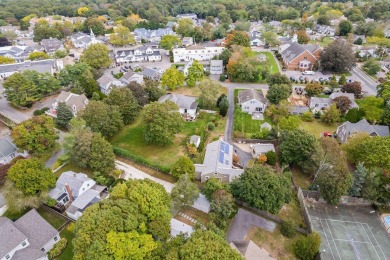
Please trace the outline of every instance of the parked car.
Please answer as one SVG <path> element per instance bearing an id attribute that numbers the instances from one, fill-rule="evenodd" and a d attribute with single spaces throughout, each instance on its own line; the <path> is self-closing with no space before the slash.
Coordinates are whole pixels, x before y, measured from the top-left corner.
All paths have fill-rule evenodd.
<path id="1" fill-rule="evenodd" d="M 316 73 L 313 71 L 305 71 L 301 74 L 304 75 L 313 75 Z"/>

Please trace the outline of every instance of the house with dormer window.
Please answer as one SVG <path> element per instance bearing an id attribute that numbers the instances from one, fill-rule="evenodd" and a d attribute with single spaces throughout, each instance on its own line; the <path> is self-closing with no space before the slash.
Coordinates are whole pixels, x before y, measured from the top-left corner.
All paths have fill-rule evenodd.
<path id="1" fill-rule="evenodd" d="M 73 116 L 76 117 L 78 112 L 84 109 L 87 104 L 88 104 L 88 100 L 86 96 L 84 94 L 80 95 L 74 93 L 63 91 L 62 91 L 58 97 L 57 97 L 55 102 L 52 104 L 52 108 L 45 112 L 47 114 L 53 117 L 56 117 L 57 111 L 58 106 L 60 102 L 64 102 L 66 105 L 70 107 L 73 113 Z"/>
<path id="2" fill-rule="evenodd" d="M 288 70 L 300 70 L 298 71 L 312 70 L 319 59 L 321 54 L 322 50 L 320 46 L 316 44 L 300 44 L 296 42 L 292 42 L 287 48 L 280 49 L 280 53 L 282 57 L 284 65 Z"/>
<path id="3" fill-rule="evenodd" d="M 119 64 L 127 63 L 140 62 L 150 62 L 161 61 L 162 57 L 160 51 L 154 49 L 148 46 L 141 46 L 141 47 L 134 49 L 128 49 L 120 50 L 116 51 L 115 56 L 116 62 Z"/>

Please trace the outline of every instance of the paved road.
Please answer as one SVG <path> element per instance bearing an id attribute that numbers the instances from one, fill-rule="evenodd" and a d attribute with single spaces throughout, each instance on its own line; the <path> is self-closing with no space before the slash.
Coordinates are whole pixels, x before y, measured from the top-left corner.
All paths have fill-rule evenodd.
<path id="1" fill-rule="evenodd" d="M 377 95 L 377 91 L 376 87 L 379 83 L 375 81 L 358 67 L 356 67 L 351 70 L 352 75 L 359 79 L 363 84 L 363 91 L 367 92 L 367 94 L 372 95 Z"/>
<path id="2" fill-rule="evenodd" d="M 171 192 L 174 185 L 174 184 L 168 182 L 154 177 L 142 171 L 141 171 L 134 167 L 121 161 L 115 160 L 116 168 L 124 171 L 124 174 L 122 178 L 126 180 L 131 179 L 149 179 L 154 181 L 164 186 L 164 187 L 169 194 Z"/>
<path id="3" fill-rule="evenodd" d="M 273 222 L 257 215 L 241 208 L 239 208 L 238 212 L 233 221 L 229 229 L 227 239 L 229 243 L 233 241 L 241 241 L 245 240 L 246 235 L 251 227 L 254 226 L 273 232 L 276 226 L 277 225 Z"/>
<path id="4" fill-rule="evenodd" d="M 45 163 L 46 167 L 51 168 L 60 156 L 64 154 L 64 150 L 61 148 L 57 153 L 53 154 L 49 160 Z M 59 134 L 59 139 L 57 141 L 62 147 L 63 138 L 65 134 L 66 133 L 60 130 L 57 130 Z"/>

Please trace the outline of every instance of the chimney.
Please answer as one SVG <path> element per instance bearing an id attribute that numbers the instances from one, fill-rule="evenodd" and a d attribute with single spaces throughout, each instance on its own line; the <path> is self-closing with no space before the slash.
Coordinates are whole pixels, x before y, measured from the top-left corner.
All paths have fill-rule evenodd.
<path id="1" fill-rule="evenodd" d="M 71 188 L 70 187 L 67 182 L 66 184 L 65 182 L 65 188 L 69 196 L 70 202 L 73 202 L 74 200 L 74 199 Z"/>

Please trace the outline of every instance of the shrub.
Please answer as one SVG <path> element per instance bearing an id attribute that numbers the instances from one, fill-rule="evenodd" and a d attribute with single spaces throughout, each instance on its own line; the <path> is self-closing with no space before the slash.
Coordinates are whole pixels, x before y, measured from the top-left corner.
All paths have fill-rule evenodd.
<path id="1" fill-rule="evenodd" d="M 208 130 L 211 131 L 215 129 L 215 124 L 213 122 L 209 122 L 207 125 Z"/>
<path id="2" fill-rule="evenodd" d="M 307 236 L 302 237 L 295 243 L 294 248 L 294 252 L 297 257 L 298 258 L 304 260 L 312 260 L 318 252 L 320 247 L 321 239 L 319 234 L 315 232 L 313 232 L 313 233 Z"/>
<path id="3" fill-rule="evenodd" d="M 296 231 L 291 221 L 285 221 L 281 224 L 280 231 L 285 237 L 290 238 L 294 237 L 296 233 Z"/>
<path id="4" fill-rule="evenodd" d="M 309 111 L 306 111 L 308 112 L 304 112 L 301 116 L 301 119 L 306 122 L 312 122 L 314 119 L 313 113 Z"/>
<path id="5" fill-rule="evenodd" d="M 225 75 L 221 74 L 219 78 L 220 81 L 223 82 L 224 82 L 226 78 L 225 79 Z"/>
<path id="6" fill-rule="evenodd" d="M 52 207 L 56 205 L 57 203 L 57 201 L 55 199 L 48 197 L 45 203 L 47 206 Z"/>
<path id="7" fill-rule="evenodd" d="M 59 242 L 54 245 L 52 249 L 48 252 L 48 258 L 50 259 L 54 259 L 62 254 L 62 253 L 66 247 L 68 242 L 66 238 L 61 238 Z"/>
<path id="8" fill-rule="evenodd" d="M 126 182 L 126 180 L 121 178 L 120 178 L 118 179 L 117 179 L 113 182 L 111 186 L 114 187 L 118 184 Z"/>
<path id="9" fill-rule="evenodd" d="M 266 163 L 270 165 L 275 165 L 277 160 L 277 157 L 275 152 L 274 151 L 270 151 L 266 153 L 267 160 Z"/>
<path id="10" fill-rule="evenodd" d="M 351 122 L 351 123 L 355 123 L 359 121 L 364 117 L 365 113 L 363 110 L 356 108 L 350 108 L 345 117 L 345 120 Z"/>
<path id="11" fill-rule="evenodd" d="M 74 233 L 75 227 L 75 222 L 71 222 L 66 228 L 66 230 L 72 233 Z"/>
<path id="12" fill-rule="evenodd" d="M 35 110 L 33 113 L 34 116 L 38 116 L 43 114 L 50 109 L 47 107 L 43 107 L 45 108 Z"/>

